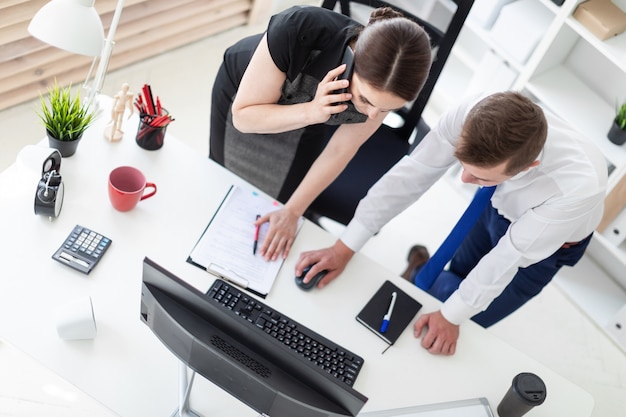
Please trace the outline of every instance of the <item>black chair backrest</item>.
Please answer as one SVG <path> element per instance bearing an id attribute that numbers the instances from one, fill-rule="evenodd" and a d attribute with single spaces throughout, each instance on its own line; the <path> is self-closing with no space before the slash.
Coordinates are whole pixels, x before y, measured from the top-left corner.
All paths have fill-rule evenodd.
<path id="1" fill-rule="evenodd" d="M 351 3 L 364 5 L 372 8 L 385 7 L 391 7 L 403 13 L 406 17 L 415 21 L 423 27 L 430 37 L 432 46 L 435 53 L 431 70 L 423 88 L 417 98 L 411 105 L 396 112 L 401 116 L 404 122 L 401 127 L 393 128 L 395 134 L 408 141 L 414 129 L 417 125 L 454 44 L 475 0 L 451 0 L 456 4 L 457 8 L 444 32 L 435 26 L 412 13 L 387 1 L 377 0 L 324 0 L 321 7 L 333 10 L 339 2 L 341 14 L 352 16 L 350 8 Z"/>

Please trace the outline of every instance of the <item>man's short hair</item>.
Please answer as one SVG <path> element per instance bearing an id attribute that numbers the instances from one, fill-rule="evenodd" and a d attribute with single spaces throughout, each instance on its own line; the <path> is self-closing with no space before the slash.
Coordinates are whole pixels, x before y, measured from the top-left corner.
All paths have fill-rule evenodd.
<path id="1" fill-rule="evenodd" d="M 528 98 L 517 92 L 510 91 L 493 94 L 479 101 L 469 112 L 464 124 L 459 143 L 454 155 L 462 162 L 484 168 L 490 168 L 506 162 L 505 174 L 513 176 L 526 169 L 536 160 L 544 146 L 547 135 L 548 126 L 542 109 Z"/>

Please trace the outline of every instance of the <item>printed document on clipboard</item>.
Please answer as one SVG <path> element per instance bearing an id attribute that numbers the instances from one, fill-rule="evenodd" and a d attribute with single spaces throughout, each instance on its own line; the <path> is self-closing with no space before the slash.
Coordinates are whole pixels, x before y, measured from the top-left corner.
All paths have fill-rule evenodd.
<path id="1" fill-rule="evenodd" d="M 281 204 L 255 191 L 232 185 L 226 196 L 188 257 L 187 261 L 205 270 L 264 298 L 269 292 L 283 263 L 282 257 L 274 261 L 266 261 L 260 254 L 258 250 L 253 254 L 256 227 L 254 225 L 257 215 L 262 215 L 280 208 Z M 258 239 L 258 247 L 260 248 L 270 223 L 265 223 L 259 228 Z M 298 231 L 304 221 L 300 219 L 298 225 Z"/>

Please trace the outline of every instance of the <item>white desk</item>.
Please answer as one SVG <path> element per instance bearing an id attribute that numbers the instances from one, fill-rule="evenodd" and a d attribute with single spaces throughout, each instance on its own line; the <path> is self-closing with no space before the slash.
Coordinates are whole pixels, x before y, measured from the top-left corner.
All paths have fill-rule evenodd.
<path id="1" fill-rule="evenodd" d="M 177 360 L 139 319 L 142 259 L 147 256 L 190 283 L 211 282 L 215 278 L 184 261 L 231 184 L 244 182 L 169 136 L 159 151 L 146 151 L 135 145 L 136 118 L 125 123 L 126 136 L 120 143 L 109 143 L 101 137 L 104 122 L 101 118 L 85 135 L 75 155 L 62 161 L 61 170 L 66 190 L 61 216 L 53 222 L 33 214 L 33 201 L 36 183 L 17 162 L 0 175 L 0 217 L 2 268 L 0 280 L 0 333 L 6 340 L 123 417 L 169 416 L 177 403 Z M 307 221 L 303 227 L 271 291 L 265 302 L 365 358 L 365 364 L 354 388 L 370 398 L 363 411 L 368 411 L 481 397 L 487 397 L 494 411 L 513 377 L 520 372 L 535 372 L 547 385 L 547 401 L 531 412 L 534 417 L 547 416 L 589 417 L 594 401 L 588 393 L 471 323 L 463 324 L 457 352 L 453 357 L 432 356 L 419 346 L 409 327 L 394 346 L 381 356 L 386 345 L 353 318 L 385 278 L 391 280 L 424 304 L 423 312 L 437 310 L 439 302 L 364 256 L 357 254 L 342 276 L 323 291 L 302 292 L 293 283 L 293 267 L 300 251 L 330 245 L 335 238 Z M 52 255 L 76 223 L 108 235 L 114 242 L 100 263 L 87 277 L 51 259 Z M 107 196 L 107 175 L 116 165 L 135 165 L 159 188 L 155 197 L 141 202 L 135 210 L 123 214 L 112 209 Z M 62 341 L 56 334 L 53 312 L 62 302 L 90 294 L 93 300 L 99 335 L 93 341 Z M 230 417 L 257 416 L 255 412 L 201 378 L 196 378 L 191 405 L 206 416 Z"/>

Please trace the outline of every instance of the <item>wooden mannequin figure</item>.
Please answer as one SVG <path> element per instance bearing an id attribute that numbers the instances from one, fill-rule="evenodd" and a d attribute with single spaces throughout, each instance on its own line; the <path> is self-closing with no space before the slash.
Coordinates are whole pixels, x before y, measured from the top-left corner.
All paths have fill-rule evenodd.
<path id="1" fill-rule="evenodd" d="M 114 101 L 112 107 L 111 120 L 105 128 L 104 135 L 109 141 L 117 141 L 121 140 L 124 134 L 122 127 L 123 116 L 127 107 L 130 111 L 128 118 L 130 118 L 134 112 L 133 102 L 134 94 L 129 91 L 129 85 L 125 83 L 121 86 L 121 90 L 114 96 Z"/>

